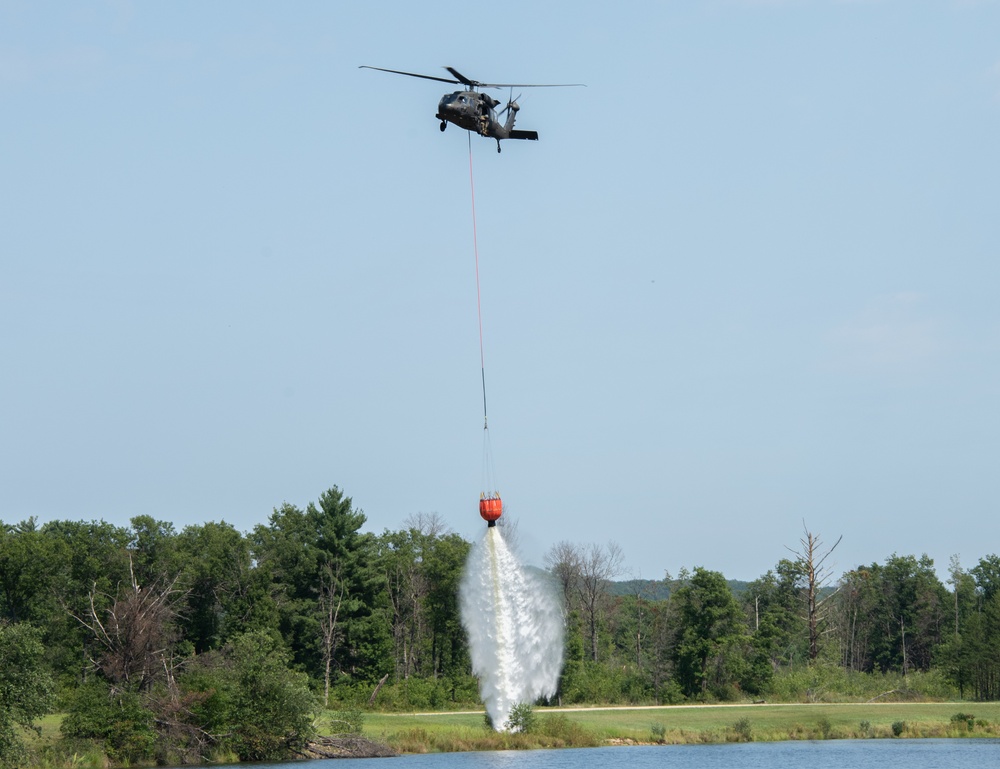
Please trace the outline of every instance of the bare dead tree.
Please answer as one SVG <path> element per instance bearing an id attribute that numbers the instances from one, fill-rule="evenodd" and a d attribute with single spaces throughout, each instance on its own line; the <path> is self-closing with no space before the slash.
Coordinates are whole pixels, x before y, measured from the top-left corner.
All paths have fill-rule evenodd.
<path id="1" fill-rule="evenodd" d="M 605 547 L 593 543 L 582 555 L 580 562 L 580 577 L 577 584 L 581 605 L 590 634 L 592 659 L 598 662 L 598 634 L 602 616 L 606 608 L 609 596 L 608 592 L 609 582 L 622 573 L 624 556 L 620 546 L 610 541 Z"/>
<path id="2" fill-rule="evenodd" d="M 636 667 L 638 671 L 642 671 L 642 641 L 644 636 L 643 631 L 643 607 L 644 592 L 641 577 L 635 579 L 636 617 L 636 633 L 635 637 L 636 641 L 635 649 L 636 659 Z"/>
<path id="3" fill-rule="evenodd" d="M 950 557 L 949 568 L 949 581 L 954 587 L 954 635 L 957 639 L 959 635 L 959 591 L 962 578 L 962 569 L 959 554 L 954 554 Z"/>
<path id="4" fill-rule="evenodd" d="M 819 653 L 819 625 L 825 616 L 824 606 L 833 594 L 820 599 L 819 594 L 826 585 L 832 575 L 832 569 L 824 564 L 826 560 L 839 544 L 842 539 L 842 534 L 833 545 L 824 551 L 821 537 L 809 531 L 803 519 L 804 536 L 800 539 L 800 550 L 787 549 L 796 556 L 796 561 L 801 567 L 806 577 L 806 615 L 809 637 L 809 660 L 815 660 Z"/>
<path id="5" fill-rule="evenodd" d="M 386 673 L 380 680 L 374 689 L 368 701 L 368 705 L 369 707 L 373 705 L 378 694 L 383 685 L 385 684 L 388 679 L 390 674 Z"/>
<path id="6" fill-rule="evenodd" d="M 578 593 L 577 586 L 580 578 L 582 554 L 578 547 L 567 541 L 560 541 L 554 545 L 545 553 L 544 560 L 547 568 L 556 578 L 560 586 L 565 610 L 570 611 L 573 607 L 573 602 Z"/>
<path id="7" fill-rule="evenodd" d="M 328 706 L 333 660 L 343 632 L 338 623 L 339 615 L 346 593 L 346 583 L 342 576 L 342 562 L 338 559 L 326 561 L 321 569 L 318 590 L 319 594 L 321 649 L 324 672 L 324 707 Z"/>
<path id="8" fill-rule="evenodd" d="M 449 534 L 452 531 L 446 522 L 439 513 L 435 512 L 431 513 L 418 512 L 407 516 L 404 520 L 404 527 L 407 529 L 412 529 L 417 531 L 424 536 L 432 539 Z"/>
<path id="9" fill-rule="evenodd" d="M 157 581 L 145 588 L 137 583 L 130 556 L 130 584 L 126 586 L 119 584 L 116 597 L 98 592 L 95 585 L 89 594 L 88 611 L 84 616 L 69 613 L 91 632 L 101 651 L 91 662 L 114 685 L 148 691 L 162 670 L 169 669 L 168 650 L 173 639 L 172 624 L 178 613 L 177 608 L 185 593 L 176 588 L 177 577 L 165 585 Z M 97 607 L 97 596 L 103 596 L 111 602 L 110 608 L 102 613 Z"/>

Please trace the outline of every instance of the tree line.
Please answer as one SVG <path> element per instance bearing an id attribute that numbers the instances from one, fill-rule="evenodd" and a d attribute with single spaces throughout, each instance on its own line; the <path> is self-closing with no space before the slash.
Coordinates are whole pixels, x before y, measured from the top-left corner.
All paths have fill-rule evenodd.
<path id="1" fill-rule="evenodd" d="M 370 707 L 409 709 L 475 705 L 479 699 L 458 610 L 458 584 L 471 544 L 448 529 L 437 515 L 414 515 L 401 531 L 364 532 L 365 515 L 335 486 L 304 508 L 284 504 L 248 533 L 222 521 L 184 527 L 138 515 L 125 527 L 97 521 L 0 524 L 0 759 L 14 766 L 23 758 L 22 729 L 53 707 L 66 714 L 61 729 L 67 749 L 96 744 L 115 763 L 198 761 L 221 755 L 268 760 L 293 755 L 312 735 L 312 714 L 318 706 L 353 712 Z M 546 571 L 563 600 L 566 626 L 565 662 L 557 699 L 564 703 L 652 703 L 773 697 L 792 670 L 836 669 L 850 675 L 933 674 L 965 698 L 996 699 L 1000 694 L 1000 558 L 990 554 L 968 570 L 953 558 L 947 585 L 941 583 L 930 558 L 892 555 L 882 563 L 858 566 L 835 578 L 826 562 L 833 549 L 807 530 L 796 550 L 736 595 L 720 573 L 698 567 L 667 576 L 650 592 L 638 581 L 627 595 L 614 591 L 626 561 L 619 546 L 557 542 L 546 555 Z"/>

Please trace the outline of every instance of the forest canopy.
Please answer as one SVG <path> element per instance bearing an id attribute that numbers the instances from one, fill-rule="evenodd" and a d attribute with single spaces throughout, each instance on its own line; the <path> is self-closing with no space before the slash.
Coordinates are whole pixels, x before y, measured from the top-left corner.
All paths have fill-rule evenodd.
<path id="1" fill-rule="evenodd" d="M 322 707 L 341 710 L 475 707 L 479 698 L 458 610 L 458 582 L 472 543 L 451 532 L 438 515 L 414 515 L 400 531 L 367 532 L 365 514 L 334 486 L 303 508 L 284 503 L 264 523 L 245 533 L 222 521 L 175 528 L 172 523 L 138 515 L 125 527 L 101 521 L 54 520 L 40 525 L 32 518 L 0 527 L 0 761 L 16 766 L 24 728 L 55 707 L 66 714 L 61 731 L 68 744 L 96 744 L 117 763 L 201 760 L 222 750 L 246 760 L 291 756 L 312 736 L 311 715 Z M 572 703 L 661 703 L 836 696 L 815 681 L 899 676 L 933 695 L 987 700 L 1000 697 L 1000 557 L 989 554 L 967 569 L 953 557 L 944 585 L 928 556 L 897 555 L 834 575 L 824 558 L 834 549 L 808 529 L 796 548 L 753 582 L 733 584 L 723 575 L 697 566 L 657 581 L 617 581 L 626 571 L 626 556 L 616 544 L 556 543 L 546 555 L 546 571 L 562 597 L 566 627 L 563 672 L 555 702 Z M 790 685 L 802 675 L 813 684 Z"/>

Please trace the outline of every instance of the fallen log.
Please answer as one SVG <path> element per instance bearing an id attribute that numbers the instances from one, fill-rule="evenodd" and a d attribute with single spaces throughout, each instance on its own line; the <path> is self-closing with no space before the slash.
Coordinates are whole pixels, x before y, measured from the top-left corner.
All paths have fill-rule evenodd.
<path id="1" fill-rule="evenodd" d="M 388 746 L 357 735 L 344 735 L 340 736 L 321 736 L 307 743 L 304 749 L 300 752 L 303 757 L 316 759 L 325 758 L 352 758 L 393 757 L 398 756 L 398 752 Z"/>

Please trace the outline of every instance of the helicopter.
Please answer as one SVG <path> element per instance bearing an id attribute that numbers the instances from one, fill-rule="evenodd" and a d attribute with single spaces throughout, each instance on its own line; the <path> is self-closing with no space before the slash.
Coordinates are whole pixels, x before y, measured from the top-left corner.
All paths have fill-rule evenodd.
<path id="1" fill-rule="evenodd" d="M 505 139 L 538 140 L 538 132 L 514 129 L 515 117 L 520 108 L 512 94 L 514 88 L 547 87 L 577 87 L 585 84 L 505 84 L 483 83 L 466 77 L 452 67 L 444 67 L 454 79 L 362 65 L 358 67 L 448 83 L 465 85 L 469 90 L 458 91 L 442 96 L 439 102 L 436 116 L 440 121 L 440 131 L 445 131 L 449 122 L 487 138 L 494 138 L 497 143 L 497 153 L 501 152 L 500 142 Z M 505 108 L 497 115 L 495 110 L 502 102 L 478 90 L 487 88 L 511 88 L 511 95 Z M 507 114 L 505 122 L 501 124 L 500 118 Z"/>

